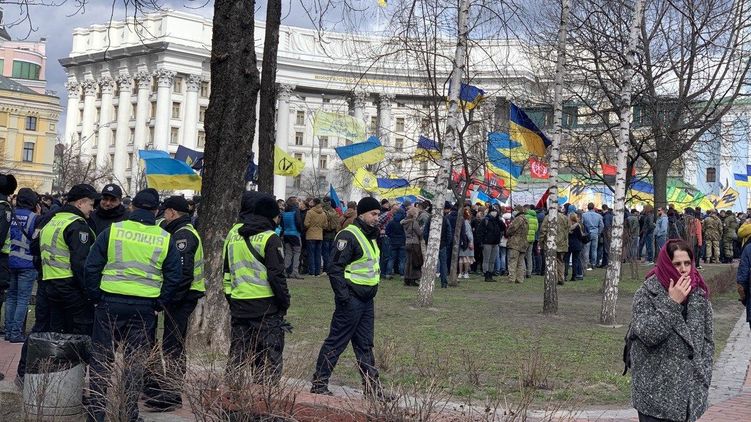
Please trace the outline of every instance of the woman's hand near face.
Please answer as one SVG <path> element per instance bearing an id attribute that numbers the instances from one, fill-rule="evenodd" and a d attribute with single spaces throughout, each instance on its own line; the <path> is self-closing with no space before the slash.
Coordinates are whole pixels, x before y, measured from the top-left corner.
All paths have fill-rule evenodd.
<path id="1" fill-rule="evenodd" d="M 677 303 L 681 304 L 685 301 L 689 294 L 691 290 L 691 281 L 689 275 L 685 275 L 680 277 L 678 281 L 670 280 L 670 286 L 668 291 L 669 297 Z"/>

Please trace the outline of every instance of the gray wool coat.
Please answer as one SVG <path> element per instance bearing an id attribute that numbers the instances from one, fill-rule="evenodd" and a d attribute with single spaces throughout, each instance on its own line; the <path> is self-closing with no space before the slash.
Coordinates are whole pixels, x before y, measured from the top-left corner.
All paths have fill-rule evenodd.
<path id="1" fill-rule="evenodd" d="M 632 374 L 632 404 L 637 411 L 650 416 L 675 421 L 696 421 L 707 408 L 708 391 L 711 381 L 714 348 L 713 333 L 713 313 L 711 303 L 696 289 L 689 294 L 686 321 L 682 314 L 683 306 L 670 299 L 667 291 L 655 277 L 650 277 L 635 293 L 633 304 L 633 313 L 629 336 L 633 340 L 631 348 Z"/>

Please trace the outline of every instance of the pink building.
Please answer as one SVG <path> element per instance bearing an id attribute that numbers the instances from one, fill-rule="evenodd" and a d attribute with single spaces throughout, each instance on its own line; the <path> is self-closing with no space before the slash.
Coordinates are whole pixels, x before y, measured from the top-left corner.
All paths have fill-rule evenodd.
<path id="1" fill-rule="evenodd" d="M 7 77 L 43 95 L 46 89 L 46 79 L 45 75 L 46 67 L 46 39 L 43 38 L 36 42 L 32 41 L 13 41 L 2 24 L 2 13 L 0 10 L 0 70 L 3 76 Z"/>

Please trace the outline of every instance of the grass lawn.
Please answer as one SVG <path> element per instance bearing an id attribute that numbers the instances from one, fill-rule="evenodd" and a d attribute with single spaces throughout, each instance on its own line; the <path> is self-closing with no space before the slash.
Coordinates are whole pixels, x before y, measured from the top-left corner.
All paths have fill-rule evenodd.
<path id="1" fill-rule="evenodd" d="M 478 398 L 500 394 L 518 398 L 522 379 L 529 379 L 537 388 L 534 402 L 575 400 L 579 406 L 603 405 L 612 407 L 629 403 L 629 376 L 621 376 L 623 339 L 631 316 L 631 300 L 642 280 L 626 280 L 620 284 L 618 311 L 619 328 L 605 328 L 597 325 L 601 302 L 599 291 L 605 270 L 586 271 L 585 281 L 571 282 L 559 287 L 559 315 L 555 317 L 542 316 L 543 278 L 537 275 L 519 286 L 504 282 L 484 283 L 478 275 L 461 282 L 459 287 L 435 290 L 433 308 L 425 309 L 415 308 L 417 289 L 404 287 L 401 280 L 383 280 L 376 301 L 376 359 L 386 383 L 406 385 L 428 378 L 437 379 L 453 396 Z M 310 378 L 318 348 L 327 334 L 333 306 L 333 295 L 327 277 L 289 280 L 293 304 L 287 318 L 294 326 L 294 332 L 287 336 L 286 360 L 302 359 L 301 375 Z M 713 294 L 717 355 L 721 350 L 742 309 L 736 299 L 734 278 L 725 266 L 705 265 L 704 276 L 729 281 L 725 293 Z M 356 387 L 360 385 L 353 352 L 350 346 L 340 360 L 331 382 Z M 648 267 L 640 266 L 639 270 L 643 275 Z M 538 375 L 529 376 L 534 369 Z"/>

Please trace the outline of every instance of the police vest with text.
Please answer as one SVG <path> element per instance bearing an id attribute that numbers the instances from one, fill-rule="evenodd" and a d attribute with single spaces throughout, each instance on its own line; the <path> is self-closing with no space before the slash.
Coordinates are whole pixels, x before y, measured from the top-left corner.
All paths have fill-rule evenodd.
<path id="1" fill-rule="evenodd" d="M 70 254 L 70 250 L 64 239 L 64 233 L 69 225 L 78 220 L 84 223 L 86 222 L 82 217 L 72 213 L 66 212 L 59 212 L 44 226 L 39 235 L 42 265 L 42 280 L 49 280 L 69 278 L 73 278 L 73 273 L 71 269 Z M 81 232 L 78 236 L 95 236 L 94 232 L 89 229 L 88 232 Z M 85 243 L 89 239 L 81 237 L 81 241 Z"/>
<path id="2" fill-rule="evenodd" d="M 258 260 L 250 250 L 245 238 L 238 233 L 241 224 L 236 224 L 229 233 L 225 243 L 224 251 L 229 267 L 229 272 L 225 279 L 225 293 L 229 294 L 232 299 L 257 299 L 273 297 L 274 293 L 269 285 L 267 271 L 264 262 Z M 267 242 L 275 232 L 268 230 L 249 237 L 247 241 L 261 258 L 265 258 L 265 250 Z"/>
<path id="3" fill-rule="evenodd" d="M 107 293 L 146 298 L 159 298 L 163 281 L 162 267 L 168 252 L 170 237 L 169 233 L 157 226 L 143 224 L 133 221 L 124 221 L 112 224 L 109 235 L 109 241 L 107 251 L 107 263 L 103 269 L 100 289 Z"/>
<path id="4" fill-rule="evenodd" d="M 347 231 L 353 234 L 363 252 L 362 256 L 358 259 L 348 264 L 345 268 L 344 277 L 353 284 L 368 286 L 375 286 L 379 283 L 380 277 L 380 267 L 379 263 L 380 257 L 380 251 L 378 247 L 371 242 L 357 226 L 353 225 L 349 225 L 342 231 Z"/>
<path id="5" fill-rule="evenodd" d="M 192 233 L 198 241 L 198 245 L 194 257 L 194 262 L 193 281 L 191 285 L 190 290 L 205 292 L 204 260 L 202 244 L 201 238 L 195 228 L 191 224 L 187 224 L 176 231 L 186 230 Z"/>

